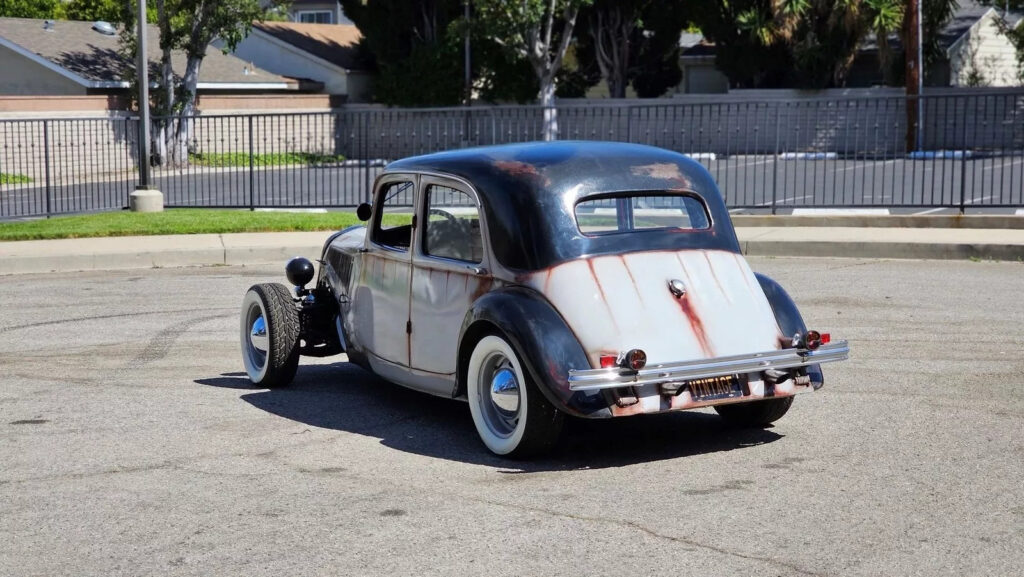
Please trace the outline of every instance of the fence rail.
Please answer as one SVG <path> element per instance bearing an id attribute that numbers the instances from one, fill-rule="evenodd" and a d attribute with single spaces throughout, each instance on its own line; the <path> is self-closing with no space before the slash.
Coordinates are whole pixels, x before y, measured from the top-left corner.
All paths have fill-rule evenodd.
<path id="1" fill-rule="evenodd" d="M 903 97 L 852 98 L 751 102 L 564 105 L 558 107 L 559 138 L 618 141 L 649 144 L 691 155 L 711 171 L 731 208 L 788 209 L 802 207 L 1024 207 L 1024 95 L 1023 91 L 993 94 L 923 95 L 918 151 L 906 150 L 906 107 L 915 103 Z M 244 115 L 202 115 L 189 118 L 189 160 L 179 169 L 154 169 L 154 184 L 163 192 L 168 207 L 350 207 L 368 199 L 371 182 L 389 161 L 407 156 L 464 147 L 540 140 L 543 109 L 534 105 L 435 109 L 344 109 L 330 112 Z M 137 182 L 138 118 L 93 118 L 52 120 L 0 120 L 0 219 L 124 208 Z"/>

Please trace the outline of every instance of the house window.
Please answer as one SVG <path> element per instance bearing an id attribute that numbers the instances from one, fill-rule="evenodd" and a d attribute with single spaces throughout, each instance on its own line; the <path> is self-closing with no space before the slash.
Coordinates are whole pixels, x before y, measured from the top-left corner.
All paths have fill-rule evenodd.
<path id="1" fill-rule="evenodd" d="M 304 23 L 333 24 L 333 13 L 330 11 L 297 11 L 298 22 Z"/>

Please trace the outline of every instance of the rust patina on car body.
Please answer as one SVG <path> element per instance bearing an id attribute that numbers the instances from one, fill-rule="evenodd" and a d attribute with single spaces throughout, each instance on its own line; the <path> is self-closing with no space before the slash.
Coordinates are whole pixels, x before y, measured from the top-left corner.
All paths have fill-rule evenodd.
<path id="1" fill-rule="evenodd" d="M 551 445 L 534 437 L 555 434 L 562 414 L 596 418 L 714 406 L 725 416 L 755 426 L 782 417 L 794 395 L 823 385 L 820 363 L 846 359 L 848 346 L 806 328 L 794 303 L 777 283 L 752 271 L 745 261 L 721 195 L 705 168 L 680 154 L 652 147 L 615 143 L 562 142 L 477 148 L 420 156 L 391 163 L 374 184 L 374 207 L 360 207 L 370 225 L 338 232 L 325 243 L 315 289 L 301 289 L 311 278 L 296 278 L 297 346 L 302 354 L 331 354 L 345 349 L 350 360 L 391 381 L 433 394 L 469 400 L 477 428 L 488 447 L 500 454 L 528 454 Z M 243 347 L 251 377 L 260 359 L 251 346 L 257 312 L 243 314 Z M 382 223 L 381 214 L 404 198 L 411 223 L 390 228 Z"/>

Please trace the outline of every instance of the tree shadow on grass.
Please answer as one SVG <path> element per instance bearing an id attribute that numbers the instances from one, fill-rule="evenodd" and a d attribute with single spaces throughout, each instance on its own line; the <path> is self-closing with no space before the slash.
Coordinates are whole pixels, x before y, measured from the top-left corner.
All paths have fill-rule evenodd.
<path id="1" fill-rule="evenodd" d="M 417 392 L 384 381 L 349 363 L 328 364 L 301 366 L 292 385 L 281 389 L 255 389 L 244 373 L 226 373 L 217 378 L 199 379 L 196 383 L 209 386 L 253 391 L 239 397 L 255 407 L 281 417 L 312 426 L 379 438 L 383 445 L 406 452 L 450 460 L 491 466 L 513 474 L 566 470 L 601 469 L 738 449 L 770 443 L 784 436 L 769 429 L 736 429 L 728 426 L 715 414 L 687 411 L 627 418 L 593 420 L 570 418 L 558 444 L 549 455 L 530 461 L 517 461 L 491 455 L 479 440 L 465 402 L 440 398 Z"/>

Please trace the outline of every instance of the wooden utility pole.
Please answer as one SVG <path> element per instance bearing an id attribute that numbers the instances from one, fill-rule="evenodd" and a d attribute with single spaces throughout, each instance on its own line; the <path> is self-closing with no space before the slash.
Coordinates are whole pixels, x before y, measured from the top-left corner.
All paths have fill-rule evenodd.
<path id="1" fill-rule="evenodd" d="M 906 13 L 904 19 L 904 38 L 906 94 L 906 150 L 910 152 L 919 149 L 920 99 L 923 63 L 922 57 L 921 20 L 920 0 L 908 0 L 906 4 Z"/>

